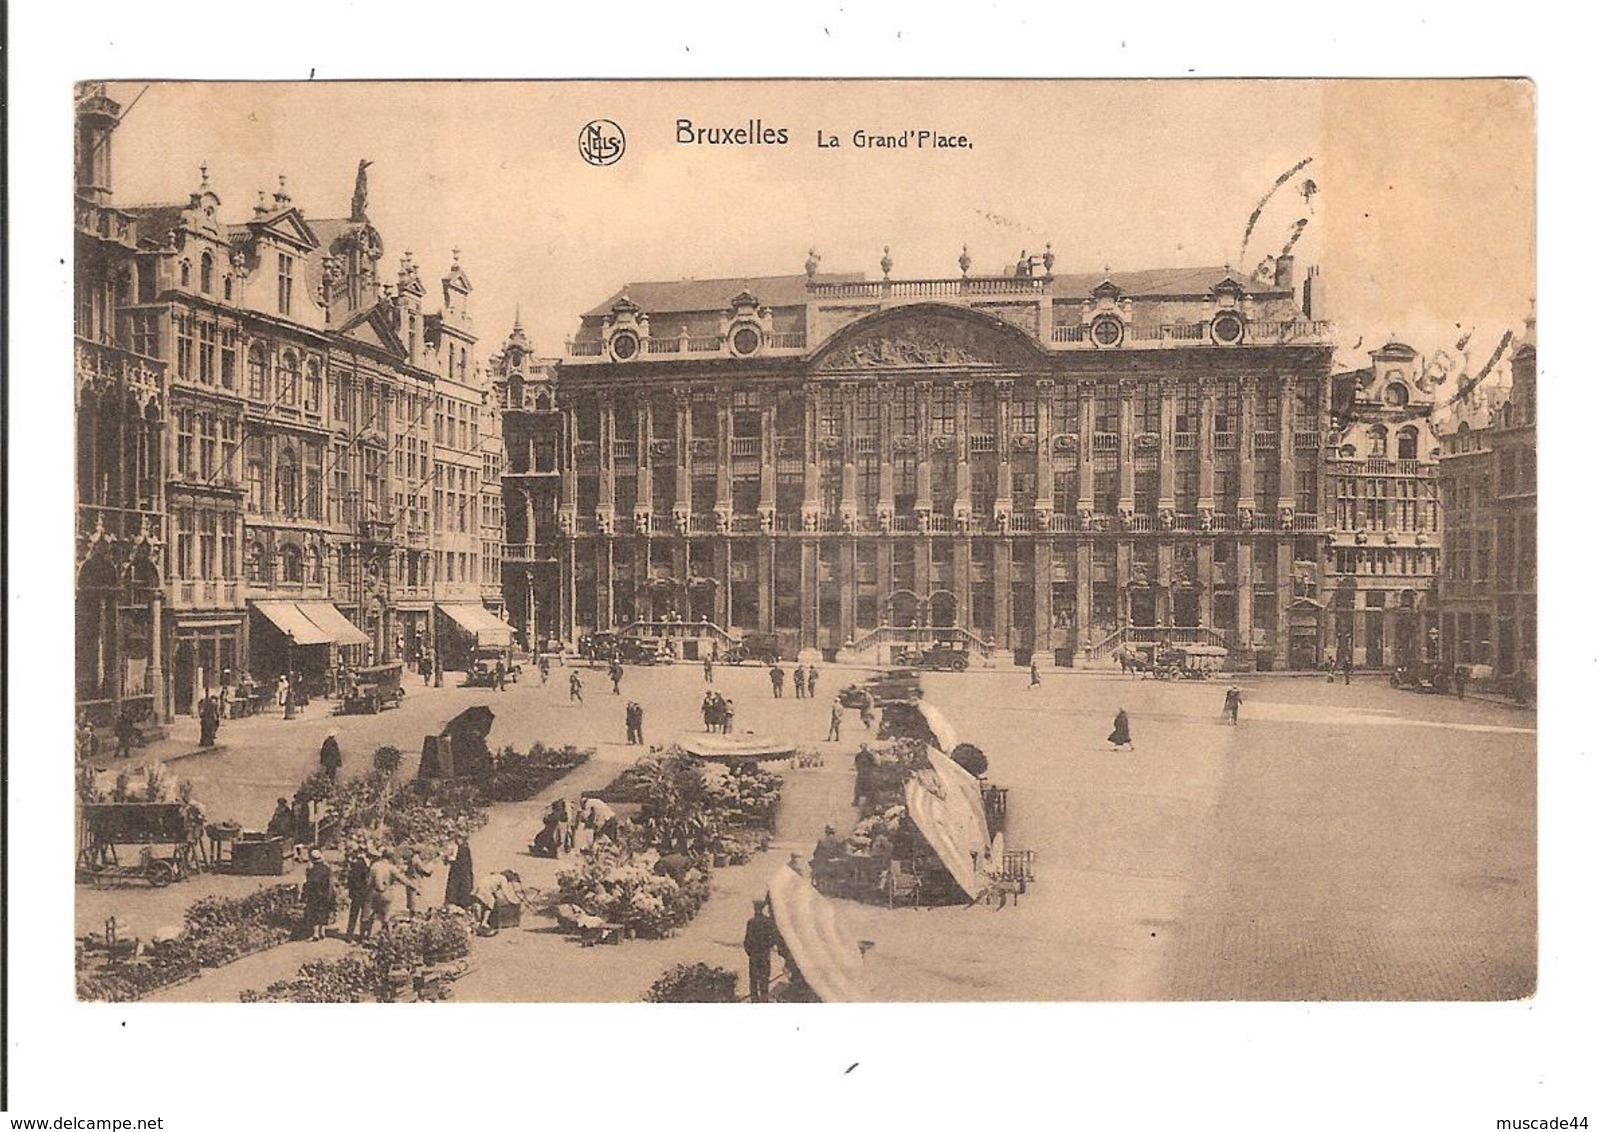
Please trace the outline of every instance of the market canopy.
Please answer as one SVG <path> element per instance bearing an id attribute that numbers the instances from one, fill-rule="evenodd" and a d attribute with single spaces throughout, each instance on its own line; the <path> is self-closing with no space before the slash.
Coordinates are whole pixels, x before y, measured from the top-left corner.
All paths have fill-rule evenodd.
<path id="1" fill-rule="evenodd" d="M 319 629 L 331 638 L 332 642 L 339 645 L 365 645 L 370 643 L 368 635 L 348 620 L 330 602 L 300 602 L 298 606 L 299 611 Z"/>
<path id="2" fill-rule="evenodd" d="M 976 900 L 983 889 L 982 874 L 991 852 L 990 836 L 980 786 L 972 776 L 949 758 L 936 750 L 928 750 L 929 767 L 918 771 L 906 782 L 905 792 L 907 811 L 914 824 L 955 881 L 971 899 Z"/>
<path id="3" fill-rule="evenodd" d="M 920 700 L 917 705 L 939 748 L 946 754 L 950 754 L 959 743 L 958 735 L 952 725 L 941 711 L 925 700 Z"/>
<path id="4" fill-rule="evenodd" d="M 724 735 L 720 734 L 688 733 L 680 741 L 680 745 L 686 753 L 705 760 L 736 761 L 790 758 L 795 754 L 795 744 L 749 733 Z"/>
<path id="5" fill-rule="evenodd" d="M 512 627 L 481 604 L 471 603 L 439 603 L 438 608 L 464 631 L 473 636 L 479 645 L 494 647 L 509 647 L 512 642 Z"/>
<path id="6" fill-rule="evenodd" d="M 823 1002 L 861 1002 L 869 999 L 864 984 L 864 962 L 858 942 L 845 937 L 837 925 L 834 904 L 815 890 L 807 879 L 786 865 L 774 874 L 769 883 L 768 894 L 774 919 L 790 956 L 807 983 Z"/>
<path id="7" fill-rule="evenodd" d="M 313 622 L 293 601 L 255 601 L 254 606 L 260 612 L 295 645 L 322 645 L 332 643 L 333 637 Z"/>

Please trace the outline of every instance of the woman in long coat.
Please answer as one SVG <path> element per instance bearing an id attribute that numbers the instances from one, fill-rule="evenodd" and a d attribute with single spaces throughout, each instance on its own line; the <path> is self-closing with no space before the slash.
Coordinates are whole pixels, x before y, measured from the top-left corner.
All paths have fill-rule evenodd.
<path id="1" fill-rule="evenodd" d="M 463 837 L 458 841 L 450 858 L 445 891 L 445 906 L 472 907 L 472 894 L 475 888 L 471 850 L 468 841 Z"/>
<path id="2" fill-rule="evenodd" d="M 1108 739 L 1118 751 L 1125 744 L 1129 749 L 1133 749 L 1129 718 L 1125 708 L 1119 708 L 1114 719 L 1113 729 Z"/>
<path id="3" fill-rule="evenodd" d="M 335 910 L 335 893 L 333 876 L 320 851 L 313 849 L 310 854 L 310 861 L 302 891 L 304 907 L 304 921 L 302 927 L 306 939 L 317 940 L 324 938 L 326 927 Z"/>

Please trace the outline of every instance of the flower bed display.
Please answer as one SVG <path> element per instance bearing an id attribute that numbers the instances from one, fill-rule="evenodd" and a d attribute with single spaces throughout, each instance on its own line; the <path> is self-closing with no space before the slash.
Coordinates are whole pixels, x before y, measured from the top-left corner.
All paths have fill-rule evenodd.
<path id="1" fill-rule="evenodd" d="M 593 752 L 569 746 L 550 748 L 536 742 L 525 754 L 506 746 L 494 761 L 482 783 L 483 796 L 486 801 L 513 802 L 528 800 L 587 761 Z"/>
<path id="2" fill-rule="evenodd" d="M 669 748 L 661 754 L 644 758 L 626 770 L 595 796 L 608 803 L 639 804 L 638 839 L 641 845 L 695 852 L 718 852 L 718 841 L 730 838 L 742 841 L 741 831 L 772 830 L 781 796 L 783 776 L 754 765 L 707 762 L 685 754 L 679 748 Z M 731 856 L 731 844 L 721 848 Z"/>
<path id="3" fill-rule="evenodd" d="M 622 926 L 636 937 L 662 938 L 690 921 L 710 896 L 709 880 L 702 868 L 690 867 L 683 873 L 681 882 L 655 870 L 661 856 L 653 851 L 636 853 L 599 846 L 581 863 L 558 873 L 559 903 L 573 904 L 591 915 Z"/>
<path id="4" fill-rule="evenodd" d="M 191 906 L 185 913 L 183 933 L 176 939 L 151 944 L 142 955 L 132 959 L 77 971 L 77 991 L 79 999 L 101 1001 L 129 1001 L 197 976 L 202 968 L 214 968 L 289 940 L 304 914 L 297 885 L 276 885 L 240 898 L 208 897 Z"/>
<path id="5" fill-rule="evenodd" d="M 395 1001 L 408 995 L 437 997 L 436 987 L 460 975 L 470 949 L 470 930 L 464 917 L 439 913 L 416 919 L 399 921 L 367 943 L 361 954 L 303 964 L 295 976 L 269 984 L 263 991 L 249 990 L 240 993 L 241 1002 L 347 1003 L 369 1001 Z"/>
<path id="6" fill-rule="evenodd" d="M 721 967 L 713 967 L 704 963 L 678 964 L 671 968 L 652 984 L 644 1000 L 653 1003 L 729 1003 L 737 1001 L 737 973 Z"/>

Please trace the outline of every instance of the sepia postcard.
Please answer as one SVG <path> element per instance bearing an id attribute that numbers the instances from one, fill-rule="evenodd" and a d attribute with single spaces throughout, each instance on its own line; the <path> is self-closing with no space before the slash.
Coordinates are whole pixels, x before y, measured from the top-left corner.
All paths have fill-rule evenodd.
<path id="1" fill-rule="evenodd" d="M 84 81 L 73 88 L 74 958 L 79 1000 L 166 1003 L 1389 1001 L 1520 1000 L 1537 992 L 1538 425 L 1532 84 L 1518 80 L 405 82 Z"/>

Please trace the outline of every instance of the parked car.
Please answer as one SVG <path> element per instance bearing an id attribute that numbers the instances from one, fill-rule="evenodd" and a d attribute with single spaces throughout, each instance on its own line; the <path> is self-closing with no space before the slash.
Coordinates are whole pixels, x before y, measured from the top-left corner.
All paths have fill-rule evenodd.
<path id="1" fill-rule="evenodd" d="M 659 663 L 671 663 L 675 658 L 667 642 L 653 638 L 628 636 L 621 638 L 617 642 L 615 656 L 624 664 L 652 665 Z"/>
<path id="2" fill-rule="evenodd" d="M 782 659 L 778 637 L 774 634 L 751 632 L 721 652 L 721 658 L 724 663 L 739 664 L 749 661 L 765 666 L 776 664 Z"/>
<path id="3" fill-rule="evenodd" d="M 490 687 L 494 685 L 497 665 L 502 663 L 505 667 L 505 678 L 508 683 L 517 682 L 521 673 L 521 664 L 514 654 L 507 650 L 485 649 L 478 649 L 474 653 L 466 675 L 465 686 Z"/>
<path id="4" fill-rule="evenodd" d="M 1444 665 L 1437 662 L 1424 661 L 1408 665 L 1401 665 L 1395 668 L 1391 676 L 1391 683 L 1397 687 L 1407 687 L 1424 692 L 1440 693 L 1452 691 L 1453 673 Z"/>
<path id="5" fill-rule="evenodd" d="M 935 643 L 919 648 L 902 648 L 893 655 L 894 663 L 926 670 L 965 671 L 970 665 L 969 653 L 965 648 L 948 643 Z"/>

